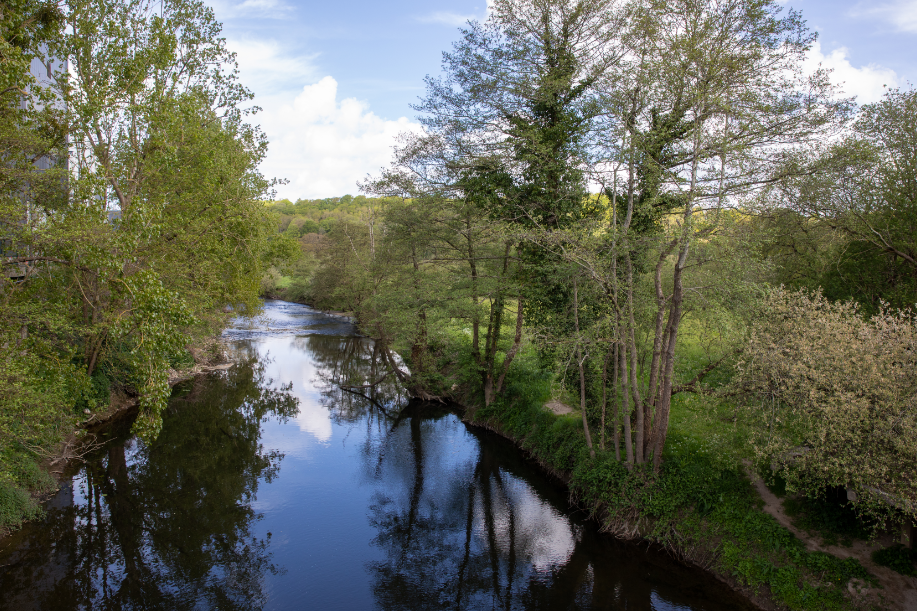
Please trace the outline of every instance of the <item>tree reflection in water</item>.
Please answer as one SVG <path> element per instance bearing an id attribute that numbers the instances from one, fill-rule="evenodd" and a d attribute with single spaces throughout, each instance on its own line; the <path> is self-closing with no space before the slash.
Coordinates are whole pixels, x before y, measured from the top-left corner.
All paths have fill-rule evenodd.
<path id="1" fill-rule="evenodd" d="M 317 600 L 348 610 L 347 601 L 374 602 L 379 609 L 533 609 L 724 610 L 744 607 L 723 588 L 698 588 L 699 574 L 679 569 L 667 559 L 598 535 L 593 527 L 570 517 L 562 490 L 522 459 L 513 444 L 467 428 L 443 406 L 409 402 L 370 339 L 319 334 L 236 340 L 233 348 L 248 364 L 189 384 L 186 396 L 173 398 L 161 437 L 150 447 L 136 441 L 112 443 L 80 472 L 75 490 L 59 494 L 44 523 L 32 525 L 5 542 L 6 552 L 0 551 L 0 609 L 211 609 L 312 608 Z M 309 451 L 291 458 L 287 467 L 294 485 L 274 489 L 275 506 L 266 501 L 266 523 L 254 524 L 262 517 L 252 505 L 260 483 L 277 476 L 282 454 L 262 447 L 262 426 L 268 418 L 282 420 L 298 415 L 291 385 L 282 388 L 266 378 L 265 367 L 276 365 L 285 381 L 301 373 L 303 405 L 313 401 L 315 389 L 338 429 L 365 427 L 366 435 L 344 435 L 340 446 L 322 438 L 308 446 L 294 425 L 265 430 Z M 369 535 L 352 522 L 325 515 L 350 503 L 360 521 L 368 498 Z M 279 534 L 274 548 L 290 573 L 282 579 L 270 553 L 270 537 L 255 536 L 269 525 Z M 285 359 L 269 366 L 261 354 L 273 346 Z M 307 358 L 286 351 L 289 339 Z M 354 596 L 340 593 L 353 583 Z"/>
<path id="2" fill-rule="evenodd" d="M 31 545 L 0 558 L 0 609 L 212 609 L 243 610 L 263 608 L 266 598 L 262 588 L 266 575 L 277 572 L 268 549 L 269 541 L 253 536 L 253 523 L 261 517 L 251 506 L 260 480 L 270 481 L 277 473 L 282 454 L 264 449 L 260 442 L 262 424 L 268 417 L 288 418 L 296 413 L 296 401 L 283 389 L 272 389 L 260 364 L 250 362 L 190 383 L 184 396 L 173 398 L 160 438 L 150 447 L 135 439 L 110 444 L 106 451 L 92 458 L 75 484 L 78 489 L 60 492 L 45 522 L 25 529 Z"/>
<path id="3" fill-rule="evenodd" d="M 386 373 L 382 358 L 369 339 L 310 336 L 297 340 L 320 363 L 318 381 L 325 403 L 338 423 L 365 423 L 368 428 L 362 450 L 364 481 L 377 487 L 368 519 L 377 533 L 371 544 L 384 551 L 384 559 L 367 563 L 377 608 L 388 610 L 451 609 L 721 609 L 745 607 L 739 600 L 720 589 L 723 605 L 704 604 L 710 584 L 702 584 L 697 573 L 675 569 L 668 560 L 599 535 L 591 525 L 578 524 L 563 514 L 567 505 L 556 485 L 524 463 L 513 446 L 488 434 L 469 430 L 443 406 L 408 401 L 393 376 L 375 384 Z M 473 435 L 472 450 L 453 453 L 454 439 Z"/>

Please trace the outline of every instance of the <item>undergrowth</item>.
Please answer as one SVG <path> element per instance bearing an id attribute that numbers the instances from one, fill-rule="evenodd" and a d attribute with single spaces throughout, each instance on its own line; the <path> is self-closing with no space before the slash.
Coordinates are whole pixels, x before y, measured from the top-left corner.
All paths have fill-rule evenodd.
<path id="1" fill-rule="evenodd" d="M 0 459 L 3 471 L 0 475 L 0 532 L 19 527 L 24 521 L 36 518 L 41 514 L 41 509 L 34 496 L 52 491 L 57 485 L 51 476 L 40 468 L 34 455 L 22 449 L 7 448 Z"/>
<path id="2" fill-rule="evenodd" d="M 917 561 L 917 554 L 899 543 L 887 548 L 876 550 L 872 555 L 872 559 L 876 564 L 887 567 L 903 575 L 910 576 L 917 576 L 917 570 L 915 570 L 915 561 Z"/>
<path id="3" fill-rule="evenodd" d="M 817 533 L 822 539 L 825 545 L 840 545 L 850 546 L 853 539 L 869 539 L 871 534 L 870 530 L 847 500 L 844 489 L 828 489 L 816 498 L 801 496 L 787 498 L 782 505 L 796 526 L 811 533 Z"/>

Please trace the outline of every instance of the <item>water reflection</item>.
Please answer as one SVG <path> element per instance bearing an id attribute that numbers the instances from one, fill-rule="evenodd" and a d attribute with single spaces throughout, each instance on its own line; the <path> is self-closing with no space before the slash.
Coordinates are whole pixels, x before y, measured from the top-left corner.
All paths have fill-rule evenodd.
<path id="1" fill-rule="evenodd" d="M 443 406 L 409 402 L 372 341 L 357 335 L 352 326 L 299 305 L 268 303 L 262 326 L 242 324 L 229 332 L 236 358 L 248 363 L 188 385 L 170 404 L 161 436 L 152 447 L 135 440 L 115 441 L 74 475 L 73 486 L 57 495 L 44 523 L 31 526 L 7 541 L 0 553 L 0 609 L 405 609 L 597 609 L 718 611 L 745 607 L 732 593 L 661 555 L 604 537 L 570 510 L 563 490 L 523 459 L 511 443 L 468 427 Z"/>
<path id="2" fill-rule="evenodd" d="M 616 542 L 597 533 L 594 527 L 570 518 L 570 510 L 557 485 L 535 471 L 507 441 L 468 428 L 442 406 L 407 401 L 398 385 L 386 379 L 380 355 L 368 338 L 297 337 L 296 343 L 319 364 L 316 382 L 335 422 L 366 427 L 361 450 L 363 483 L 374 487 L 368 519 L 376 534 L 370 543 L 383 552 L 382 559 L 366 562 L 376 608 L 389 610 L 446 609 L 733 609 L 746 607 L 743 602 L 697 573 L 672 565 L 668 558 Z"/>
<path id="3" fill-rule="evenodd" d="M 379 416 L 390 419 L 395 419 L 401 407 L 407 403 L 408 395 L 387 366 L 384 357 L 377 343 L 365 337 L 335 337 L 320 335 L 311 335 L 295 338 L 293 345 L 309 354 L 316 366 L 316 376 L 312 384 L 322 394 L 322 402 L 339 422 L 357 422 L 368 416 L 373 419 Z"/>
<path id="4" fill-rule="evenodd" d="M 261 423 L 270 416 L 285 418 L 295 414 L 297 404 L 286 391 L 271 389 L 259 365 L 238 366 L 222 375 L 199 379 L 188 387 L 186 396 L 172 400 L 160 438 L 150 447 L 135 439 L 112 443 L 104 453 L 88 463 L 70 487 L 59 493 L 44 524 L 33 525 L 17 535 L 24 545 L 0 559 L 6 570 L 0 572 L 0 607 L 7 609 L 262 609 L 266 600 L 263 585 L 266 575 L 278 573 L 268 550 L 269 539 L 253 535 L 253 525 L 260 517 L 250 506 L 260 482 L 270 482 L 277 473 L 282 455 L 260 445 Z"/>
<path id="5" fill-rule="evenodd" d="M 366 562 L 376 608 L 389 610 L 446 609 L 628 609 L 637 610 L 745 608 L 739 600 L 697 574 L 673 565 L 668 558 L 605 538 L 593 526 L 571 518 L 565 502 L 554 483 L 537 474 L 515 454 L 515 447 L 484 434 L 470 435 L 454 416 L 429 405 L 413 404 L 401 413 L 399 421 L 364 456 L 364 473 L 377 484 L 368 519 L 376 532 L 371 544 L 383 551 L 383 559 Z M 455 445 L 456 436 L 472 436 L 473 452 L 456 461 L 443 457 L 442 451 Z"/>

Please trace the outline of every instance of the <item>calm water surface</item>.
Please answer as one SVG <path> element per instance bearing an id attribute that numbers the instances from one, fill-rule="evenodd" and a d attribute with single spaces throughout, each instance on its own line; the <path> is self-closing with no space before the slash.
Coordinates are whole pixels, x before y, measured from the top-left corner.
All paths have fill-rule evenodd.
<path id="1" fill-rule="evenodd" d="M 151 446 L 128 436 L 126 430 L 110 432 L 111 441 L 76 471 L 48 506 L 47 518 L 0 543 L 0 609 L 241 609 L 403 610 L 436 609 L 534 609 L 725 610 L 744 606 L 731 593 L 699 573 L 675 565 L 666 556 L 602 536 L 567 504 L 564 491 L 524 461 L 508 442 L 465 426 L 455 415 L 439 407 L 410 403 L 387 378 L 371 389 L 357 388 L 385 375 L 370 340 L 359 337 L 349 323 L 294 304 L 268 301 L 264 318 L 250 324 L 241 322 L 226 332 L 240 365 L 176 387 L 159 439 Z"/>

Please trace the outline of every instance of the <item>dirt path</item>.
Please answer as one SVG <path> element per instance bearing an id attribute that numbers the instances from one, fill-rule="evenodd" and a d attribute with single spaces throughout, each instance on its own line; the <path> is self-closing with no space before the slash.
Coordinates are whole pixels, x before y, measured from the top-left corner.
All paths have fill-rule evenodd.
<path id="1" fill-rule="evenodd" d="M 549 410 L 556 415 L 560 416 L 568 414 L 573 413 L 573 408 L 556 400 L 552 400 L 546 403 L 544 407 Z"/>
<path id="2" fill-rule="evenodd" d="M 890 537 L 869 542 L 858 540 L 849 547 L 822 544 L 819 538 L 795 527 L 785 511 L 781 500 L 770 490 L 756 473 L 746 465 L 746 469 L 756 489 L 764 502 L 764 510 L 801 540 L 809 551 L 819 551 L 828 553 L 840 558 L 855 558 L 871 573 L 876 576 L 882 588 L 862 588 L 862 584 L 850 583 L 847 587 L 855 597 L 889 611 L 917 611 L 917 578 L 904 576 L 886 567 L 876 565 L 871 558 L 872 552 L 880 547 L 891 545 L 894 541 Z"/>

